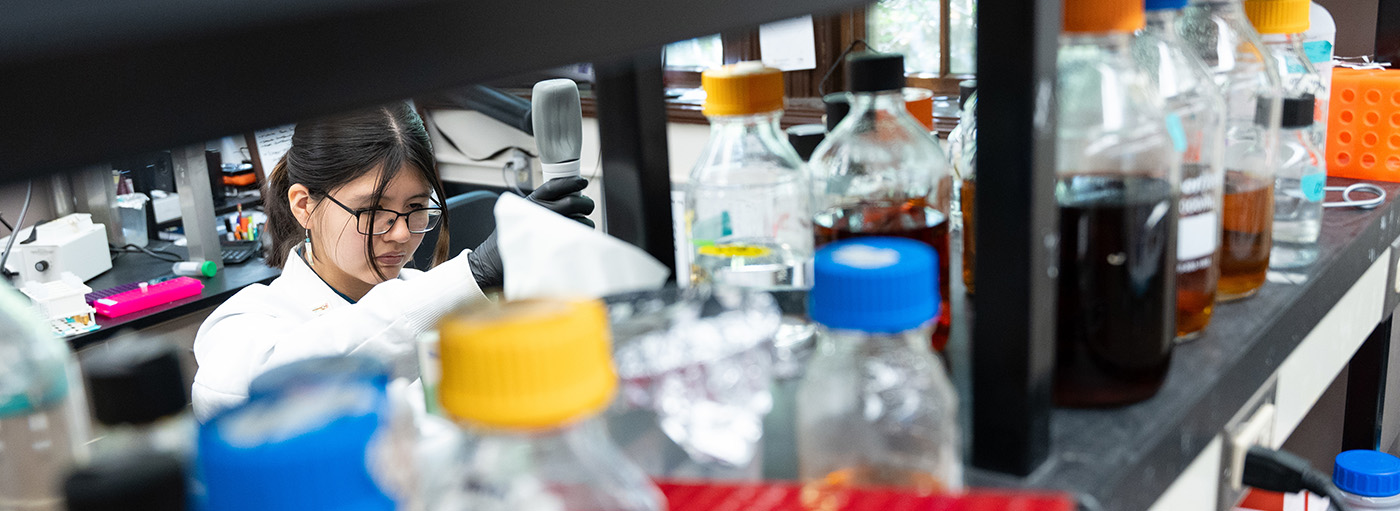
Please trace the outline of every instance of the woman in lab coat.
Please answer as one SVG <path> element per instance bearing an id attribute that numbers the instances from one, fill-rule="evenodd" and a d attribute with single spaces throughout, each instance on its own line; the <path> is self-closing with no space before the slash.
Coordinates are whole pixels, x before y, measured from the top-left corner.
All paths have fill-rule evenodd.
<path id="1" fill-rule="evenodd" d="M 194 411 L 201 421 L 246 399 L 249 382 L 266 369 L 309 357 L 355 353 L 375 356 L 390 364 L 398 375 L 414 376 L 414 338 L 432 327 L 441 316 L 460 305 L 485 300 L 482 289 L 501 285 L 503 275 L 493 236 L 476 249 L 449 258 L 446 216 L 437 197 L 445 197 L 424 123 L 406 102 L 298 124 L 289 150 L 271 173 L 265 194 L 267 264 L 284 270 L 270 285 L 248 285 L 215 310 L 200 327 L 193 347 L 199 365 L 192 390 Z M 587 184 L 582 178 L 557 179 L 538 188 L 529 198 L 544 207 L 591 225 L 585 216 L 593 210 L 593 201 L 576 194 Z M 440 228 L 432 270 L 405 269 L 426 232 Z"/>

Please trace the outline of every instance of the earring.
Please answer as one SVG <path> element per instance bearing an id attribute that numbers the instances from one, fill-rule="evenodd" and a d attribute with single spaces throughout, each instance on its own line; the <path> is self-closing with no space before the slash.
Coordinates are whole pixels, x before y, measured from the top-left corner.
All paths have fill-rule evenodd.
<path id="1" fill-rule="evenodd" d="M 305 229 L 305 238 L 303 244 L 303 252 L 308 266 L 314 266 L 314 257 L 312 251 L 312 243 L 309 229 Z"/>

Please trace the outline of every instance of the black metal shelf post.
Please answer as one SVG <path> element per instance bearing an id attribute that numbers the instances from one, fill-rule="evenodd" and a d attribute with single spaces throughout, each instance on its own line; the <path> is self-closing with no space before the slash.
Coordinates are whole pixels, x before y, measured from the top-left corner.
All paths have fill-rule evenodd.
<path id="1" fill-rule="evenodd" d="M 978 280 L 971 346 L 973 365 L 972 463 L 977 467 L 1026 476 L 1045 460 L 1050 448 L 1050 396 L 1054 356 L 1055 290 L 1058 214 L 1054 196 L 1054 102 L 1055 64 L 1061 17 L 1058 0 L 981 0 L 978 9 L 978 164 L 975 215 L 978 232 L 976 263 Z"/>

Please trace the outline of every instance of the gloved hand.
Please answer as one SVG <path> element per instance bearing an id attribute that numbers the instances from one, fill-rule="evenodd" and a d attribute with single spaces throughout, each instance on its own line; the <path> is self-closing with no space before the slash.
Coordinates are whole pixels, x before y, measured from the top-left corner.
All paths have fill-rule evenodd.
<path id="1" fill-rule="evenodd" d="M 586 216 L 594 210 L 595 204 L 593 199 L 577 194 L 587 186 L 587 180 L 579 177 L 559 178 L 548 181 L 533 191 L 527 199 L 556 213 L 574 220 L 592 228 L 596 225 Z M 483 289 L 499 287 L 504 284 L 504 273 L 497 243 L 496 235 L 494 232 L 467 256 L 469 265 L 479 287 Z"/>
<path id="2" fill-rule="evenodd" d="M 587 186 L 588 181 L 580 177 L 558 178 L 546 182 L 534 190 L 527 199 L 556 213 L 579 222 L 591 228 L 596 226 L 587 216 L 594 210 L 595 204 L 593 200 L 579 194 Z"/>

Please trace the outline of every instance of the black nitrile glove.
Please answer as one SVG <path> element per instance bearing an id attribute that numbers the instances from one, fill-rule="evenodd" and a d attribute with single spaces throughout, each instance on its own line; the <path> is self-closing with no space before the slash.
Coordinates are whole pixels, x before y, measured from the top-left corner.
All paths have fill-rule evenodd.
<path id="1" fill-rule="evenodd" d="M 592 228 L 596 225 L 587 217 L 595 208 L 594 200 L 579 194 L 587 185 L 588 181 L 580 177 L 569 178 L 557 178 L 546 182 L 530 193 L 527 199 L 556 213 L 579 222 Z"/>
<path id="2" fill-rule="evenodd" d="M 503 267 L 500 257 L 495 233 L 494 232 L 468 255 L 468 263 L 478 285 L 482 290 L 503 286 Z"/>

